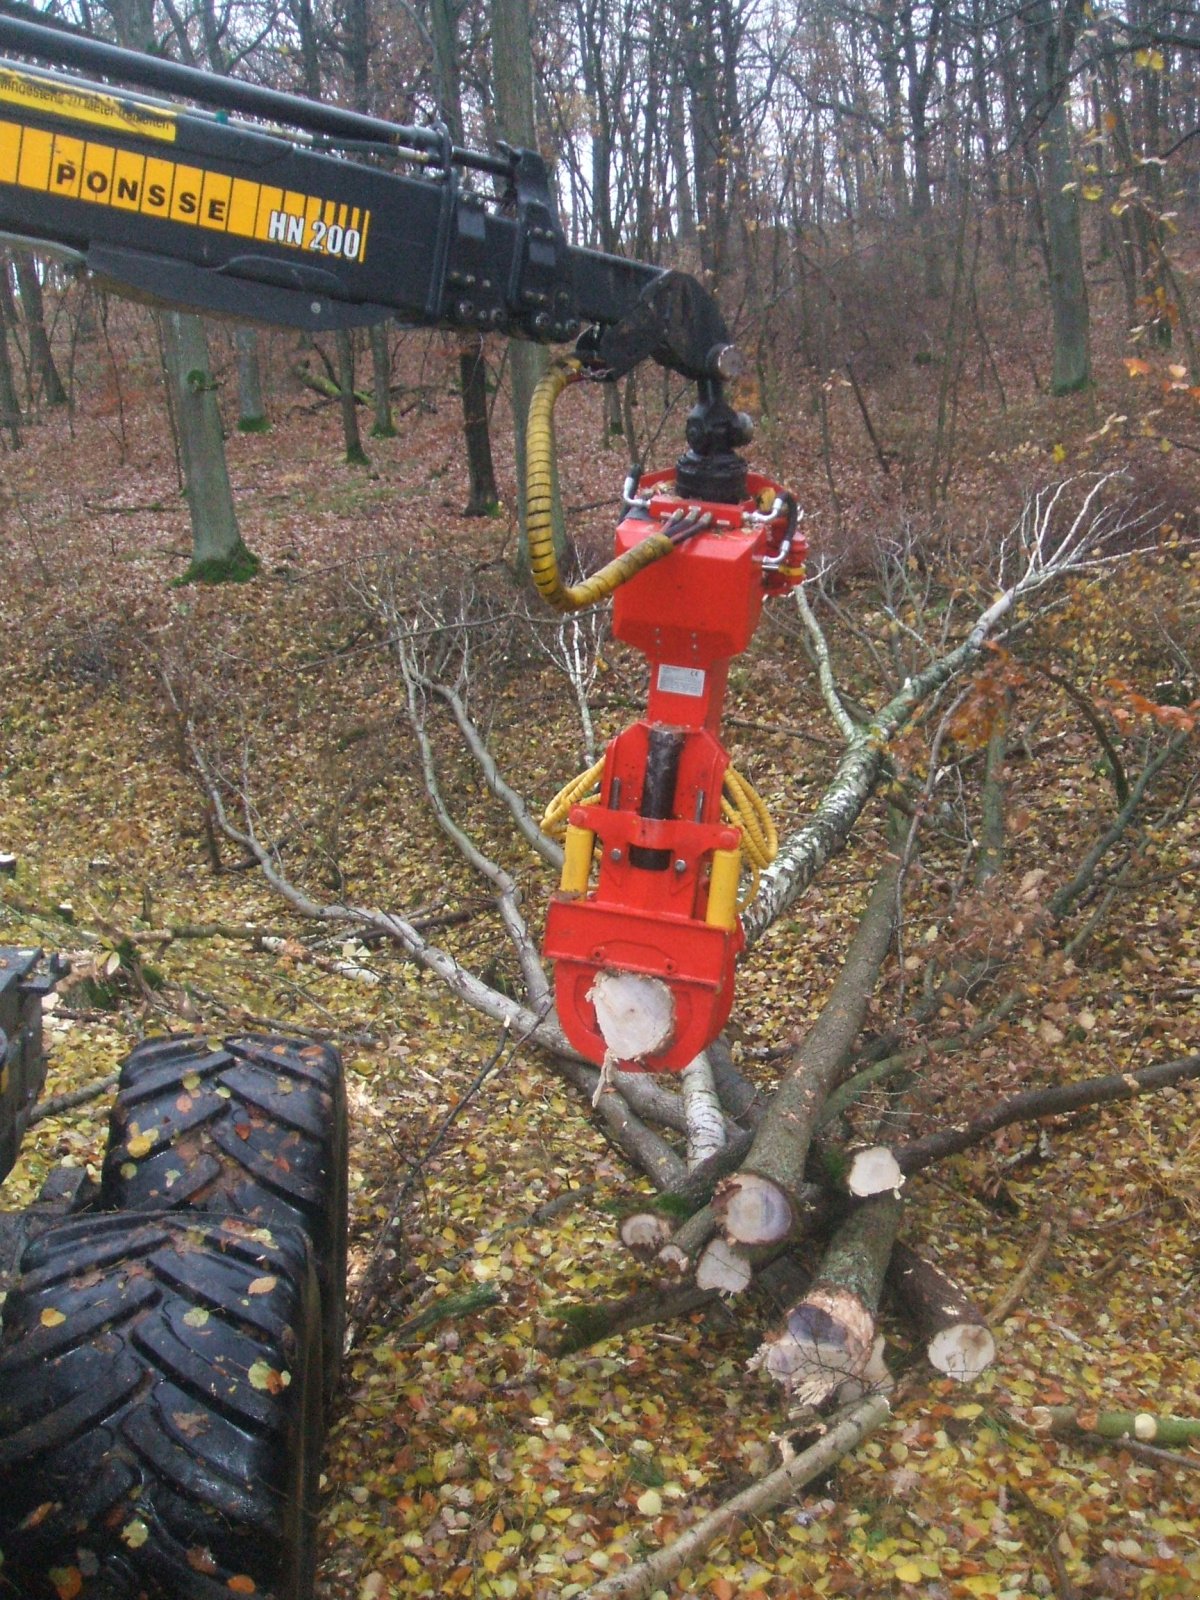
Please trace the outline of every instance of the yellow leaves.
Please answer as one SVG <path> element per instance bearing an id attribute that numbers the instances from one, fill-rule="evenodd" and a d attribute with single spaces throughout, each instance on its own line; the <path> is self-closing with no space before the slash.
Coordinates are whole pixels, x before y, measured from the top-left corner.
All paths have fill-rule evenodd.
<path id="1" fill-rule="evenodd" d="M 661 1515 L 663 1508 L 663 1502 L 662 1497 L 656 1489 L 651 1488 L 644 1491 L 638 1498 L 636 1503 L 638 1511 L 644 1516 L 652 1518 Z"/>
<path id="2" fill-rule="evenodd" d="M 912 1561 L 904 1561 L 894 1569 L 894 1575 L 899 1581 L 909 1584 L 915 1584 L 921 1582 L 925 1576 L 920 1566 Z"/>
<path id="3" fill-rule="evenodd" d="M 1139 69 L 1157 72 L 1165 71 L 1165 57 L 1163 51 L 1157 48 L 1144 48 L 1134 51 L 1134 57 L 1135 64 Z"/>
<path id="4" fill-rule="evenodd" d="M 248 1294 L 252 1296 L 263 1296 L 271 1293 L 277 1285 L 277 1277 L 273 1275 L 266 1275 L 253 1280 L 248 1287 Z"/>
<path id="5" fill-rule="evenodd" d="M 55 1307 L 47 1307 L 41 1312 L 39 1320 L 42 1327 L 50 1328 L 62 1325 L 66 1320 L 66 1315 Z"/>
<path id="6" fill-rule="evenodd" d="M 210 1319 L 210 1314 L 208 1310 L 202 1307 L 193 1307 L 184 1314 L 182 1320 L 187 1325 L 196 1328 L 203 1327 Z"/>
<path id="7" fill-rule="evenodd" d="M 1123 363 L 1130 378 L 1147 376 L 1151 371 L 1151 363 L 1143 358 L 1133 357 L 1125 357 Z"/>
<path id="8" fill-rule="evenodd" d="M 146 1156 L 153 1147 L 157 1139 L 157 1131 L 153 1129 L 142 1131 L 136 1123 L 131 1123 L 129 1134 L 126 1140 L 126 1148 L 129 1155 L 136 1160 Z"/>
<path id="9" fill-rule="evenodd" d="M 134 1518 L 121 1529 L 121 1538 L 128 1548 L 137 1550 L 145 1545 L 149 1538 L 149 1529 L 144 1521 L 139 1518 Z"/>
<path id="10" fill-rule="evenodd" d="M 291 1384 L 291 1374 L 287 1370 L 279 1371 L 271 1367 L 265 1360 L 259 1359 L 249 1368 L 247 1375 L 250 1385 L 257 1390 L 276 1395 Z"/>
<path id="11" fill-rule="evenodd" d="M 62 1568 L 51 1568 L 47 1574 L 54 1587 L 59 1600 L 74 1600 L 81 1594 L 83 1586 L 83 1577 L 80 1568 L 73 1566 Z"/>

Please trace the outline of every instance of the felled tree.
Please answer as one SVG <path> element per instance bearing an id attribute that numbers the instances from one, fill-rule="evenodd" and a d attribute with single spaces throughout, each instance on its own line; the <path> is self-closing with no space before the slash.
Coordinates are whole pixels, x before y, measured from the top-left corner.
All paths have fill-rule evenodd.
<path id="1" fill-rule="evenodd" d="M 554 873 L 562 856 L 491 754 L 471 701 L 480 627 L 418 609 L 401 581 L 378 575 L 359 594 L 396 658 L 425 793 L 438 825 L 486 889 L 514 959 L 518 982 L 502 988 L 474 972 L 398 910 L 319 901 L 286 874 L 261 829 L 246 781 L 222 782 L 194 735 L 188 733 L 218 827 L 257 862 L 273 888 L 302 916 L 394 941 L 468 1006 L 539 1045 L 561 1074 L 591 1099 L 608 1137 L 652 1182 L 664 1201 L 626 1218 L 620 1236 L 654 1274 L 643 1295 L 581 1309 L 566 1338 L 576 1345 L 767 1283 L 789 1310 L 766 1331 L 757 1364 L 783 1384 L 790 1412 L 807 1414 L 885 1380 L 879 1360 L 878 1309 L 901 1220 L 904 1176 L 938 1153 L 898 1133 L 920 1066 L 977 1047 L 1023 1003 L 1018 986 L 1006 986 L 1009 946 L 1031 932 L 1080 952 L 1113 904 L 1131 839 L 1152 808 L 1168 806 L 1163 779 L 1189 744 L 1195 715 L 1124 694 L 1123 714 L 1142 717 L 1149 736 L 1118 753 L 1121 720 L 1078 687 L 1066 705 L 1087 704 L 1086 729 L 1104 728 L 1109 766 L 1117 759 L 1110 813 L 1094 819 L 1061 883 L 1021 888 L 1007 925 L 1001 916 L 1005 850 L 1004 752 L 1016 734 L 1012 708 L 1030 671 L 1018 657 L 1075 587 L 1102 584 L 1137 544 L 1137 527 L 1121 509 L 1119 483 L 1069 481 L 1030 499 L 980 585 L 986 605 L 941 591 L 936 608 L 913 550 L 887 552 L 877 591 L 874 635 L 817 580 L 798 598 L 798 625 L 841 745 L 834 769 L 811 812 L 790 830 L 743 918 L 750 950 L 850 839 L 872 795 L 884 791 L 891 820 L 874 883 L 838 974 L 814 1023 L 786 1056 L 774 1092 L 762 1096 L 719 1042 L 682 1076 L 679 1091 L 643 1074 L 618 1074 L 611 1088 L 571 1052 L 552 1013 L 552 994 L 517 878 L 480 842 L 442 778 L 449 729 L 518 833 Z M 903 911 L 915 861 L 937 832 L 956 836 L 955 935 L 927 966 L 920 994 L 899 983 L 896 1019 L 864 1041 L 860 1036 L 889 953 L 906 939 Z M 984 1321 L 932 1261 L 920 1271 L 892 1274 L 941 1370 L 966 1380 L 991 1356 Z M 886 687 L 872 710 L 841 693 L 821 613 L 862 644 Z M 1200 1057 L 1121 1079 L 1130 1094 L 1200 1073 Z M 998 1112 L 968 1120 L 945 1149 L 987 1137 L 1006 1117 Z M 939 1037 L 934 1026 L 943 1008 L 969 996 L 970 1025 Z M 1107 1084 L 1076 1085 L 1072 1107 L 1110 1096 Z M 823 1252 L 797 1291 L 798 1246 Z M 1009 1107 L 1015 1117 L 1055 1114 L 1058 1102 Z"/>

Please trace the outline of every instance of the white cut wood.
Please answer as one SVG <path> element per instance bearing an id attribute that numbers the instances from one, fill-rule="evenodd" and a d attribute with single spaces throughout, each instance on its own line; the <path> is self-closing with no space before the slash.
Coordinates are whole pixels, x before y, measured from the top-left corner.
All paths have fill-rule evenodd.
<path id="1" fill-rule="evenodd" d="M 680 1078 L 680 1087 L 687 1123 L 687 1163 L 689 1171 L 724 1147 L 726 1140 L 725 1120 L 715 1084 L 711 1062 L 706 1052 L 701 1052 L 684 1070 Z"/>
<path id="2" fill-rule="evenodd" d="M 657 1257 L 659 1264 L 671 1275 L 681 1277 L 689 1271 L 691 1266 L 691 1258 L 688 1253 L 677 1245 L 669 1242 L 659 1250 Z"/>
<path id="3" fill-rule="evenodd" d="M 738 1249 L 717 1235 L 705 1248 L 696 1269 L 696 1285 L 702 1289 L 715 1289 L 725 1295 L 733 1295 L 741 1292 L 750 1285 L 752 1274 L 750 1262 Z"/>
<path id="4" fill-rule="evenodd" d="M 873 1146 L 860 1149 L 852 1157 L 847 1177 L 847 1186 L 851 1194 L 860 1197 L 889 1192 L 898 1193 L 905 1181 L 905 1177 L 892 1151 L 887 1146 Z"/>
<path id="5" fill-rule="evenodd" d="M 979 1323 L 963 1323 L 940 1330 L 926 1344 L 927 1359 L 935 1369 L 950 1377 L 962 1382 L 970 1381 L 977 1377 L 992 1364 L 996 1353 L 995 1340 L 989 1329 Z"/>
<path id="6" fill-rule="evenodd" d="M 870 1363 L 876 1335 L 873 1314 L 856 1295 L 844 1289 L 816 1287 L 789 1311 L 784 1329 L 771 1332 L 748 1363 L 749 1370 L 764 1370 L 787 1390 L 793 1409 L 820 1409 L 848 1379 L 861 1378 Z"/>
<path id="7" fill-rule="evenodd" d="M 670 1223 L 662 1215 L 652 1212 L 638 1212 L 625 1217 L 620 1225 L 619 1233 L 622 1243 L 641 1259 L 651 1259 L 669 1239 L 672 1231 Z"/>
<path id="8" fill-rule="evenodd" d="M 609 1054 L 618 1061 L 638 1061 L 665 1048 L 674 1034 L 674 999 L 668 986 L 659 979 L 625 971 L 606 970 L 598 973 L 587 997 L 595 1009 L 598 1027 Z"/>
<path id="9" fill-rule="evenodd" d="M 742 1170 L 722 1181 L 715 1192 L 711 1208 L 716 1221 L 728 1242 L 746 1245 L 759 1245 L 776 1243 L 786 1238 L 794 1226 L 795 1216 L 791 1203 L 779 1185 L 757 1173 Z"/>

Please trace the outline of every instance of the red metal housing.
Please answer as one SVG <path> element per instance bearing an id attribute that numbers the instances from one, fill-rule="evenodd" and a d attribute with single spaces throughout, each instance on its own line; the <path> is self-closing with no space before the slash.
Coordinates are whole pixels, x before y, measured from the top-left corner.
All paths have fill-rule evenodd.
<path id="1" fill-rule="evenodd" d="M 637 501 L 616 530 L 616 553 L 622 553 L 656 531 L 709 519 L 708 525 L 618 589 L 614 598 L 613 632 L 646 655 L 651 673 L 646 717 L 613 738 L 606 753 L 599 803 L 572 808 L 563 886 L 552 899 L 547 918 L 544 953 L 556 962 L 555 985 L 559 1020 L 571 1044 L 596 1063 L 604 1059 L 605 1044 L 589 994 L 600 971 L 628 971 L 665 982 L 674 1002 L 673 1034 L 663 1049 L 640 1060 L 619 1062 L 627 1070 L 681 1070 L 715 1038 L 730 1014 L 735 960 L 744 942 L 735 904 L 740 828 L 722 820 L 722 791 L 729 758 L 718 737 L 730 660 L 749 646 L 767 594 L 782 592 L 800 580 L 806 548 L 786 510 L 783 491 L 766 479 L 749 475 L 749 498 L 738 506 L 684 503 L 668 492 L 670 472 L 643 478 Z M 592 882 L 593 849 L 599 869 Z"/>

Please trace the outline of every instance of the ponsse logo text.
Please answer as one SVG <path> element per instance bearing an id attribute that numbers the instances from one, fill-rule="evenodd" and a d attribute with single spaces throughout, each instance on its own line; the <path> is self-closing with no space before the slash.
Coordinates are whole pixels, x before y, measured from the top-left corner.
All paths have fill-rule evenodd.
<path id="1" fill-rule="evenodd" d="M 282 246 L 362 262 L 365 258 L 370 211 L 154 156 L 146 156 L 107 144 L 0 121 L 0 181 L 58 196 L 196 226 Z"/>

